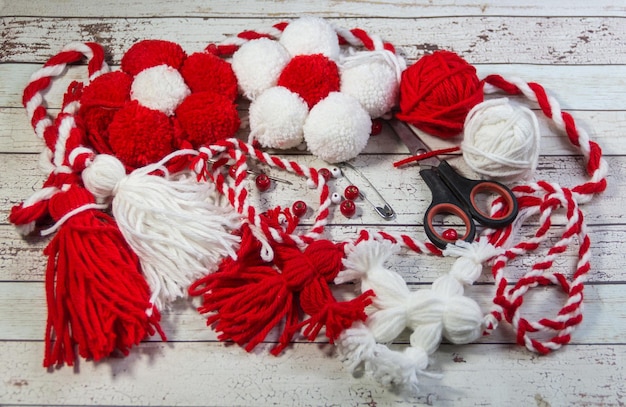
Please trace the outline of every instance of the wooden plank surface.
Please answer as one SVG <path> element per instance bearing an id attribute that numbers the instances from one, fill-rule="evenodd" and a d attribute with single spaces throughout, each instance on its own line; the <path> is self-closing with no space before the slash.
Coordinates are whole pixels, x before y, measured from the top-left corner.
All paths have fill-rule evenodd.
<path id="1" fill-rule="evenodd" d="M 0 301 L 0 406 L 108 405 L 113 406 L 167 405 L 208 406 L 388 406 L 428 405 L 443 406 L 618 406 L 626 404 L 626 269 L 626 221 L 623 205 L 626 189 L 626 5 L 612 0 L 558 2 L 505 0 L 490 2 L 467 0 L 440 2 L 403 0 L 359 1 L 172 1 L 36 1 L 0 1 Z M 108 61 L 115 70 L 124 52 L 136 41 L 146 38 L 168 39 L 180 43 L 187 52 L 197 52 L 210 43 L 218 43 L 243 30 L 268 28 L 271 24 L 305 14 L 321 16 L 344 28 L 360 27 L 395 44 L 411 64 L 425 54 L 441 49 L 454 51 L 476 66 L 480 78 L 493 73 L 540 83 L 602 147 L 610 168 L 607 190 L 583 208 L 591 240 L 592 267 L 585 290 L 584 319 L 567 346 L 547 356 L 538 356 L 515 344 L 515 334 L 504 322 L 494 333 L 466 346 L 443 344 L 435 354 L 429 372 L 442 374 L 441 379 L 423 378 L 419 395 L 408 397 L 386 390 L 367 376 L 352 376 L 334 356 L 334 348 L 321 338 L 313 344 L 299 340 L 279 357 L 267 355 L 275 334 L 253 354 L 219 342 L 194 309 L 198 300 L 181 300 L 163 314 L 163 326 L 171 341 L 164 344 L 153 337 L 132 350 L 127 358 L 114 357 L 99 363 L 81 360 L 78 367 L 47 371 L 41 366 L 45 320 L 44 271 L 46 261 L 41 252 L 50 239 L 38 237 L 21 238 L 6 219 L 10 209 L 41 187 L 43 175 L 36 165 L 42 142 L 36 139 L 21 105 L 21 94 L 32 73 L 70 41 L 97 41 L 105 47 Z M 414 167 L 393 171 L 391 163 L 408 155 L 405 147 L 387 129 L 379 136 L 371 138 L 364 152 L 354 161 L 399 213 L 394 221 L 384 222 L 362 201 L 355 219 L 346 219 L 333 209 L 326 236 L 337 241 L 354 237 L 362 228 L 407 234 L 423 240 L 422 215 L 431 197 Z M 535 177 L 573 186 L 585 179 L 580 155 L 532 103 L 521 101 L 540 115 L 541 155 Z M 386 266 L 399 272 L 413 290 L 423 290 L 451 266 L 454 259 L 404 253 L 391 259 Z M 262 208 L 289 204 L 299 197 L 314 197 L 303 182 L 290 174 L 275 173 L 295 183 L 290 187 L 280 184 L 264 195 L 251 190 L 254 203 Z M 541 287 L 528 294 L 522 310 L 531 318 L 556 313 L 565 297 L 556 287 Z M 45 95 L 52 115 L 57 114 L 63 91 L 70 81 L 84 79 L 85 66 L 71 66 Z M 477 284 L 466 290 L 486 312 L 490 309 L 494 286 L 487 266 Z M 545 249 L 511 263 L 506 276 L 514 283 L 545 253 Z M 572 244 L 553 267 L 569 275 L 575 268 L 578 247 Z M 325 164 L 307 153 L 291 151 L 284 156 L 316 168 Z M 425 136 L 434 149 L 458 144 L 461 139 L 446 140 Z M 550 241 L 554 241 L 564 222 L 563 213 L 555 213 Z M 520 233 L 530 237 L 537 228 L 537 219 L 530 218 Z M 453 165 L 469 175 L 468 168 L 459 154 L 449 157 Z M 401 349 L 409 340 L 405 333 L 393 345 Z M 353 296 L 348 286 L 336 290 L 337 295 Z M 246 102 L 239 106 L 245 124 Z M 248 136 L 245 126 L 238 134 L 243 140 Z M 335 187 L 344 186 L 344 180 L 334 180 Z M 311 212 L 303 223 L 310 226 Z"/>

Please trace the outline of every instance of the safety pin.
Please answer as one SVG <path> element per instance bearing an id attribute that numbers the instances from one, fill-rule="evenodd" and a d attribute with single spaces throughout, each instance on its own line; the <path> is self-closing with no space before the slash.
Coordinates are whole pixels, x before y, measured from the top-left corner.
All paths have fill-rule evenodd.
<path id="1" fill-rule="evenodd" d="M 260 171 L 255 171 L 248 169 L 247 168 L 246 173 L 250 175 L 258 175 L 262 174 L 266 175 L 269 179 L 274 181 L 284 183 L 288 185 L 293 185 L 292 182 L 288 181 L 288 180 L 272 176 Z M 207 162 L 208 163 L 212 164 L 216 162 L 216 160 L 212 159 L 208 159 Z M 229 165 L 225 165 L 225 166 L 228 170 L 231 166 Z"/>
<path id="2" fill-rule="evenodd" d="M 350 184 L 354 184 L 346 174 L 343 168 L 349 168 L 353 171 L 368 184 L 371 189 L 377 194 L 380 199 L 384 204 L 383 207 L 375 205 L 365 194 L 364 195 L 360 189 L 359 191 L 359 196 L 366 201 L 375 208 L 375 210 L 383 219 L 388 220 L 392 220 L 396 215 L 395 211 L 391 207 L 385 200 L 378 190 L 375 187 L 363 174 L 361 171 L 360 171 L 350 163 L 346 162 L 342 162 L 337 165 L 342 168 L 342 174 Z"/>

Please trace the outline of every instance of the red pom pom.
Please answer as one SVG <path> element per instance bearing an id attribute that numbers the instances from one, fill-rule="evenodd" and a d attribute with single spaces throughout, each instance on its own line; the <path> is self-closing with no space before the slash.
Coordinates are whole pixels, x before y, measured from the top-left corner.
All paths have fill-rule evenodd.
<path id="1" fill-rule="evenodd" d="M 445 138 L 453 137 L 462 131 L 465 119 L 469 111 L 477 104 L 483 101 L 482 83 L 477 77 L 475 68 L 453 52 L 445 51 L 439 51 L 423 57 L 403 72 L 400 87 L 400 107 L 401 113 L 396 114 L 398 118 L 405 121 L 430 134 Z"/>
<path id="2" fill-rule="evenodd" d="M 118 158 L 128 167 L 137 168 L 157 161 L 174 150 L 174 129 L 168 117 L 161 112 L 144 107 L 135 101 L 129 103 L 116 113 L 109 127 L 109 143 L 114 154 Z"/>
<path id="3" fill-rule="evenodd" d="M 235 105 L 226 97 L 216 93 L 210 92 L 202 92 L 192 94 L 185 99 L 176 110 L 176 115 L 181 126 L 186 134 L 186 139 L 196 148 L 202 145 L 211 144 L 217 141 L 234 136 L 240 125 L 240 120 Z"/>
<path id="4" fill-rule="evenodd" d="M 192 92 L 212 91 L 220 94 L 232 100 L 236 99 L 238 93 L 237 84 L 237 80 L 230 64 L 217 56 L 207 53 L 194 53 L 186 59 L 180 71 L 182 76 Z"/>
<path id="5" fill-rule="evenodd" d="M 85 131 L 88 144 L 98 153 L 105 153 L 110 154 L 111 150 L 108 140 L 108 128 L 117 110 L 123 106 L 129 99 L 132 78 L 124 72 L 118 71 L 104 74 L 96 78 L 84 90 L 81 100 L 81 106 L 79 112 L 85 127 Z"/>
<path id="6" fill-rule="evenodd" d="M 322 54 L 315 54 L 313 55 L 303 55 L 295 56 L 284 68 L 278 80 L 278 85 L 284 87 L 301 96 L 311 108 L 331 92 L 339 91 L 340 87 L 340 79 L 337 65 Z"/>
<path id="7" fill-rule="evenodd" d="M 186 56 L 186 54 L 180 45 L 172 42 L 160 40 L 143 40 L 131 46 L 122 58 L 121 63 L 121 69 L 133 76 L 146 69 L 152 67 L 165 64 L 170 66 L 176 69 L 180 68 Z"/>

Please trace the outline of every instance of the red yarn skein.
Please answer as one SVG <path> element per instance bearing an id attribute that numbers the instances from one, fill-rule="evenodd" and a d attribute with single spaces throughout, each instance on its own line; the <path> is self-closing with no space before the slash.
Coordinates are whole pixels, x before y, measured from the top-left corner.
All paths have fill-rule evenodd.
<path id="1" fill-rule="evenodd" d="M 483 101 L 482 82 L 478 79 L 475 68 L 455 53 L 448 51 L 438 51 L 432 54 L 423 57 L 403 72 L 400 87 L 400 112 L 395 116 L 399 119 L 405 121 L 430 134 L 443 138 L 454 137 L 462 131 L 465 119 L 469 111 L 477 104 Z"/>

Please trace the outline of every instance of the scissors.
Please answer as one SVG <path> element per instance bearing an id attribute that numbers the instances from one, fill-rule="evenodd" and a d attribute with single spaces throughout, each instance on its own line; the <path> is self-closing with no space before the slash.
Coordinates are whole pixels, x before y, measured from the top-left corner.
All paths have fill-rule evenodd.
<path id="1" fill-rule="evenodd" d="M 508 225 L 517 217 L 518 211 L 517 199 L 510 189 L 499 182 L 480 180 L 474 180 L 463 177 L 454 170 L 446 160 L 440 160 L 436 157 L 430 157 L 419 161 L 421 169 L 420 174 L 431 191 L 432 197 L 431 203 L 424 215 L 424 224 L 426 235 L 436 246 L 443 249 L 449 243 L 454 243 L 457 239 L 456 229 L 451 233 L 440 233 L 434 228 L 433 221 L 435 216 L 447 214 L 456 216 L 461 219 L 465 227 L 464 235 L 457 238 L 469 242 L 473 241 L 476 233 L 476 225 L 473 220 L 487 227 L 498 228 Z M 431 150 L 407 124 L 395 118 L 389 121 L 393 130 L 408 148 L 412 155 L 422 154 Z M 500 196 L 504 199 L 506 206 L 506 211 L 503 215 L 495 217 L 490 215 L 481 209 L 477 202 L 478 194 L 487 194 Z"/>

